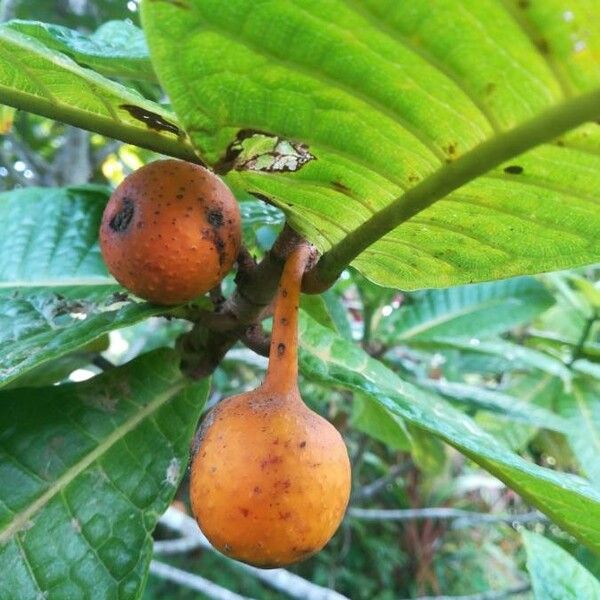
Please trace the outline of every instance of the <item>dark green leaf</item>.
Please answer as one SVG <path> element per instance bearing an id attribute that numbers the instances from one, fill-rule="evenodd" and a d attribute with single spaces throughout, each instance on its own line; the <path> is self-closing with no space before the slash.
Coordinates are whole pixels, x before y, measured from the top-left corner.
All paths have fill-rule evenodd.
<path id="1" fill-rule="evenodd" d="M 104 24 L 92 35 L 84 35 L 78 31 L 61 26 L 33 21 L 14 20 L 4 24 L 0 28 L 9 28 L 39 41 L 48 48 L 65 54 L 82 66 L 91 68 L 108 77 L 121 77 L 135 79 L 156 80 L 154 74 L 143 31 L 128 21 L 111 21 Z"/>
<path id="2" fill-rule="evenodd" d="M 0 97 L 5 104 L 86 129 L 142 147 L 196 162 L 196 155 L 188 143 L 174 116 L 167 110 L 130 89 L 78 64 L 71 57 L 46 46 L 42 42 L 7 27 L 0 27 Z"/>
<path id="3" fill-rule="evenodd" d="M 187 463 L 190 441 L 208 390 L 207 380 L 191 385 L 181 377 L 177 355 L 169 351 L 159 351 L 82 384 L 68 384 L 55 387 L 4 391 L 0 398 L 0 598 L 58 598 L 131 599 L 139 597 L 152 551 L 151 533 L 158 518 L 171 501 Z"/>

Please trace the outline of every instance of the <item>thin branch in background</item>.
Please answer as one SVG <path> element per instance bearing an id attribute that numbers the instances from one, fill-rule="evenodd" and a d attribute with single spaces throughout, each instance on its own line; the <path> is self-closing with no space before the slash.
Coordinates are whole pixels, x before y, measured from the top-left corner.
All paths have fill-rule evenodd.
<path id="1" fill-rule="evenodd" d="M 101 355 L 99 354 L 93 358 L 92 363 L 94 365 L 103 371 L 107 371 L 115 368 L 115 365 L 110 361 Z"/>
<path id="2" fill-rule="evenodd" d="M 297 600 L 348 600 L 348 598 L 333 590 L 317 585 L 283 569 L 260 569 L 240 563 L 221 555 L 223 559 L 233 566 L 250 574 L 259 579 L 267 585 Z M 187 542 L 180 546 L 185 553 L 191 549 L 204 548 L 217 553 L 199 529 L 195 519 L 170 506 L 158 522 L 168 528 L 179 533 Z M 165 541 L 157 541 L 154 548 L 157 553 L 163 548 L 172 553 L 174 545 L 165 546 Z"/>
<path id="3" fill-rule="evenodd" d="M 470 595 L 452 596 L 434 596 L 420 597 L 413 600 L 503 600 L 511 596 L 528 592 L 531 588 L 529 583 L 525 582 L 517 586 L 504 590 L 484 592 Z"/>
<path id="4" fill-rule="evenodd" d="M 357 489 L 352 496 L 352 501 L 364 501 L 372 498 L 405 473 L 412 465 L 408 462 L 401 464 L 393 465 L 387 474 L 376 480 Z"/>
<path id="5" fill-rule="evenodd" d="M 362 520 L 383 521 L 408 521 L 429 519 L 442 520 L 457 520 L 452 527 L 456 529 L 465 526 L 471 526 L 483 523 L 497 523 L 518 524 L 543 522 L 547 521 L 547 517 L 536 511 L 520 514 L 490 514 L 451 508 L 431 508 L 409 509 L 367 509 L 352 507 L 348 509 L 348 516 Z"/>
<path id="6" fill-rule="evenodd" d="M 150 566 L 150 572 L 157 576 L 179 584 L 189 588 L 200 592 L 212 600 L 252 600 L 251 598 L 232 592 L 202 577 L 187 572 L 167 564 L 152 559 Z"/>

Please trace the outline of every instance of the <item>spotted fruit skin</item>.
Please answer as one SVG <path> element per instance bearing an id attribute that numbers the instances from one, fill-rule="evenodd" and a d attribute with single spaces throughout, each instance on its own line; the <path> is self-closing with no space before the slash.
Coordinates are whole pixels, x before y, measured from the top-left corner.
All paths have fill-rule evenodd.
<path id="1" fill-rule="evenodd" d="M 331 424 L 308 408 L 296 393 L 289 396 L 278 396 L 261 387 L 251 392 L 229 398 L 216 407 L 206 418 L 200 433 L 200 440 L 192 466 L 190 495 L 194 514 L 203 532 L 217 549 L 230 557 L 260 567 L 279 567 L 305 559 L 320 550 L 335 533 L 345 513 L 350 493 L 350 465 L 346 448 L 341 436 Z"/>
<path id="2" fill-rule="evenodd" d="M 215 287 L 231 269 L 238 255 L 241 244 L 241 222 L 238 204 L 228 188 L 217 176 L 201 166 L 177 160 L 168 159 L 152 162 L 129 175 L 114 191 L 104 211 L 100 231 L 100 243 L 103 257 L 112 275 L 125 287 L 138 296 L 158 304 L 169 305 L 187 302 Z"/>

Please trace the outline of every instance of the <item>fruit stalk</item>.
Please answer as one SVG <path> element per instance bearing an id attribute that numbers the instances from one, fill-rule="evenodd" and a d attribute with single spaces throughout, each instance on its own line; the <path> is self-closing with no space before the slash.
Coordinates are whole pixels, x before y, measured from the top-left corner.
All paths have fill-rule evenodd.
<path id="1" fill-rule="evenodd" d="M 310 247 L 305 244 L 301 244 L 293 250 L 286 262 L 280 281 L 276 297 L 269 357 L 269 364 L 263 388 L 276 393 L 287 394 L 293 390 L 297 390 L 298 362 L 298 315 L 302 278 L 310 256 Z"/>

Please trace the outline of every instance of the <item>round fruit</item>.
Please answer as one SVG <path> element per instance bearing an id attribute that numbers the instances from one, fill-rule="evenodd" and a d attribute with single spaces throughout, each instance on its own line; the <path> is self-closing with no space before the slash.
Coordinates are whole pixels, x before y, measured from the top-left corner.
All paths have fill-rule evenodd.
<path id="1" fill-rule="evenodd" d="M 100 243 L 103 257 L 111 273 L 125 287 L 138 296 L 155 303 L 167 305 L 187 302 L 215 287 L 231 269 L 238 255 L 241 244 L 241 220 L 237 202 L 225 184 L 215 175 L 201 166 L 177 160 L 168 159 L 152 162 L 129 175 L 114 191 L 105 209 L 100 230 Z"/>
<path id="2" fill-rule="evenodd" d="M 261 567 L 279 567 L 307 558 L 322 548 L 334 534 L 343 517 L 350 495 L 350 464 L 343 439 L 334 427 L 304 404 L 297 389 L 297 313 L 300 283 L 304 264 L 301 251 L 296 251 L 287 262 L 281 282 L 275 313 L 268 372 L 264 383 L 257 390 L 226 399 L 208 414 L 202 426 L 192 467 L 190 492 L 193 511 L 202 530 L 216 548 L 233 558 Z"/>

